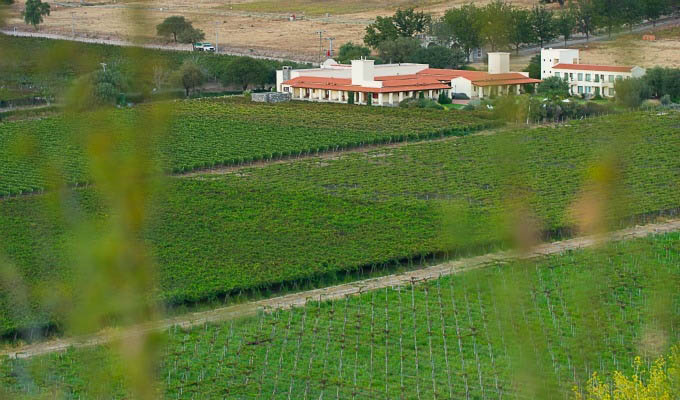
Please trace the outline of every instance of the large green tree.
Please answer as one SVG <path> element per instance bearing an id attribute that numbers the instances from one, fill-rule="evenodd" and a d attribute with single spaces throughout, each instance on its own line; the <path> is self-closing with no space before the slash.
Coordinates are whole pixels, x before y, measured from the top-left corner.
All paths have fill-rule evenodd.
<path id="1" fill-rule="evenodd" d="M 221 82 L 226 85 L 233 84 L 238 85 L 244 90 L 248 89 L 249 86 L 254 86 L 263 85 L 267 82 L 270 71 L 262 61 L 249 57 L 240 57 L 227 64 L 221 75 Z"/>
<path id="2" fill-rule="evenodd" d="M 565 43 L 565 47 L 567 47 L 568 41 L 571 37 L 578 24 L 577 18 L 571 10 L 566 10 L 561 12 L 555 20 L 555 24 L 556 32 L 563 37 Z"/>
<path id="3" fill-rule="evenodd" d="M 423 12 L 416 12 L 412 7 L 404 10 L 400 9 L 397 10 L 393 17 L 393 22 L 397 30 L 399 36 L 406 37 L 411 37 L 417 34 L 425 32 L 431 23 L 431 16 Z"/>
<path id="4" fill-rule="evenodd" d="M 44 3 L 39 0 L 27 0 L 25 4 L 25 8 L 22 14 L 24 18 L 25 23 L 32 25 L 37 29 L 38 25 L 42 23 L 44 19 L 42 18 L 46 15 L 50 15 L 50 6 L 48 3 Z"/>
<path id="5" fill-rule="evenodd" d="M 396 39 L 383 42 L 379 46 L 378 51 L 381 59 L 386 62 L 391 63 L 401 63 L 410 61 L 421 47 L 419 41 L 413 38 L 403 37 L 399 37 Z"/>
<path id="6" fill-rule="evenodd" d="M 642 3 L 642 11 L 643 17 L 653 22 L 654 27 L 658 19 L 663 15 L 670 12 L 671 8 L 670 0 L 640 0 Z"/>
<path id="7" fill-rule="evenodd" d="M 482 29 L 482 23 L 481 12 L 479 8 L 472 3 L 458 8 L 454 8 L 447 10 L 441 21 L 441 26 L 438 30 L 441 41 L 454 43 L 462 49 L 465 53 L 468 61 L 472 50 L 482 46 L 483 42 L 481 33 Z"/>
<path id="8" fill-rule="evenodd" d="M 389 17 L 377 17 L 375 22 L 366 27 L 366 32 L 364 38 L 364 42 L 366 45 L 376 49 L 380 47 L 381 43 L 395 40 L 400 37 L 412 37 L 417 34 L 425 32 L 429 27 L 431 23 L 431 19 L 430 15 L 423 12 L 417 12 L 412 8 L 403 10 L 399 8 L 394 15 Z"/>
<path id="9" fill-rule="evenodd" d="M 594 32 L 598 25 L 597 16 L 597 10 L 594 3 L 594 0 L 570 0 L 570 11 L 576 16 L 579 31 L 586 36 L 586 41 L 589 41 L 590 35 Z"/>
<path id="10" fill-rule="evenodd" d="M 535 6 L 531 12 L 531 25 L 536 41 L 541 48 L 545 43 L 549 42 L 557 37 L 554 16 L 553 12 L 542 6 Z"/>
<path id="11" fill-rule="evenodd" d="M 620 26 L 623 22 L 623 11 L 622 4 L 624 0 L 593 0 L 597 15 L 597 18 L 602 26 L 607 28 L 608 35 L 610 38 L 614 29 Z"/>
<path id="12" fill-rule="evenodd" d="M 341 63 L 348 63 L 352 60 L 355 60 L 369 57 L 371 53 L 370 49 L 361 45 L 357 45 L 351 42 L 347 42 L 340 47 L 336 60 Z"/>
<path id="13" fill-rule="evenodd" d="M 191 43 L 196 41 L 203 40 L 204 36 L 203 32 L 198 29 L 194 28 L 191 22 L 182 16 L 172 16 L 167 18 L 161 23 L 156 26 L 157 34 L 163 37 L 172 37 L 174 42 Z"/>
<path id="14" fill-rule="evenodd" d="M 494 0 L 481 9 L 481 21 L 482 27 L 481 32 L 484 43 L 490 46 L 492 52 L 506 47 L 510 42 L 510 34 L 512 23 L 512 7 L 503 0 Z"/>
<path id="15" fill-rule="evenodd" d="M 534 43 L 536 39 L 531 23 L 531 15 L 528 10 L 519 8 L 513 8 L 510 17 L 511 22 L 509 34 L 509 42 L 514 46 L 517 53 L 519 54 L 520 45 Z"/>
<path id="16" fill-rule="evenodd" d="M 420 47 L 413 55 L 408 61 L 411 62 L 427 64 L 432 68 L 440 68 L 459 69 L 465 62 L 465 55 L 462 50 L 455 48 L 451 48 L 443 46 L 434 45 L 427 48 Z"/>
<path id="17" fill-rule="evenodd" d="M 185 90 L 187 98 L 193 90 L 204 83 L 205 79 L 205 74 L 198 64 L 192 60 L 185 60 L 178 71 L 177 70 L 176 78 L 178 82 Z"/>

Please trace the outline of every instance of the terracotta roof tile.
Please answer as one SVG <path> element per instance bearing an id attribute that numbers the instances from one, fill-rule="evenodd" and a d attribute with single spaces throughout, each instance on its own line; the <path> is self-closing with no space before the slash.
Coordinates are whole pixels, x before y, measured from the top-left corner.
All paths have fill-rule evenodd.
<path id="1" fill-rule="evenodd" d="M 631 72 L 633 67 L 625 66 L 606 66 L 602 65 L 580 64 L 567 64 L 561 63 L 554 66 L 553 65 L 553 69 L 583 70 L 592 71 L 622 72 Z"/>

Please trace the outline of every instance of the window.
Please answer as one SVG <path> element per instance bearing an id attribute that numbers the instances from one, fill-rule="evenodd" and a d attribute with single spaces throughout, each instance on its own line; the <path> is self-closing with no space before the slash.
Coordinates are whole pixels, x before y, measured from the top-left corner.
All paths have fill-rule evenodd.
<path id="1" fill-rule="evenodd" d="M 595 80 L 593 81 L 597 82 L 595 83 L 600 82 L 600 76 L 597 74 L 595 74 Z"/>
<path id="2" fill-rule="evenodd" d="M 600 89 L 599 87 L 595 87 L 595 95 L 598 96 L 600 95 Z"/>
<path id="3" fill-rule="evenodd" d="M 578 86 L 578 92 L 579 94 L 583 94 L 584 92 L 584 87 L 582 86 Z"/>
<path id="4" fill-rule="evenodd" d="M 622 76 L 621 75 L 617 75 L 616 78 L 616 80 L 621 80 L 622 78 Z"/>
<path id="5" fill-rule="evenodd" d="M 573 81 L 574 79 L 573 73 L 569 73 L 569 79 Z"/>
<path id="6" fill-rule="evenodd" d="M 554 72 L 555 77 L 558 77 L 559 79 L 560 75 L 560 72 L 556 72 L 558 71 Z"/>
<path id="7" fill-rule="evenodd" d="M 586 88 L 586 93 L 588 93 L 588 94 L 592 92 L 592 87 L 588 86 Z"/>
<path id="8" fill-rule="evenodd" d="M 591 74 L 586 74 L 585 76 L 585 80 L 588 82 L 592 81 L 591 80 Z"/>
<path id="9" fill-rule="evenodd" d="M 608 78 L 610 83 L 613 82 L 614 82 L 615 78 L 615 76 L 613 75 L 609 75 L 609 77 Z"/>
<path id="10" fill-rule="evenodd" d="M 578 76 L 577 74 L 578 81 L 583 81 L 583 73 L 578 73 Z"/>
<path id="11" fill-rule="evenodd" d="M 609 88 L 609 95 L 611 96 L 615 96 L 616 93 L 614 88 Z"/>

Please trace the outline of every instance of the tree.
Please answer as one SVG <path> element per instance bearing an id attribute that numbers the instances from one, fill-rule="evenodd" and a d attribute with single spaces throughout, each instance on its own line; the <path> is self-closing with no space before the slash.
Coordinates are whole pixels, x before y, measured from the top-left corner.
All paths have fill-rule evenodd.
<path id="1" fill-rule="evenodd" d="M 14 0 L 0 0 L 0 6 L 5 5 L 12 5 L 14 2 Z"/>
<path id="2" fill-rule="evenodd" d="M 537 89 L 537 93 L 544 95 L 556 96 L 567 97 L 569 96 L 569 83 L 565 80 L 559 77 L 553 76 L 544 80 L 538 85 Z"/>
<path id="3" fill-rule="evenodd" d="M 187 97 L 190 95 L 191 90 L 195 89 L 198 86 L 202 85 L 205 79 L 205 76 L 201 68 L 192 60 L 185 60 L 181 66 L 177 73 L 177 79 L 179 83 L 184 89 Z"/>
<path id="4" fill-rule="evenodd" d="M 669 0 L 641 0 L 642 4 L 642 13 L 643 17 L 653 22 L 653 26 L 655 26 L 658 19 L 663 15 L 669 12 L 671 8 Z"/>
<path id="5" fill-rule="evenodd" d="M 643 18 L 644 14 L 644 8 L 641 0 L 621 0 L 620 8 L 620 12 L 621 22 L 628 26 L 631 32 L 633 31 L 633 26 L 641 22 Z"/>
<path id="6" fill-rule="evenodd" d="M 222 83 L 226 85 L 233 84 L 239 85 L 244 91 L 251 85 L 263 85 L 267 82 L 269 71 L 263 63 L 262 61 L 249 57 L 239 57 L 228 64 L 222 72 L 221 77 Z"/>
<path id="7" fill-rule="evenodd" d="M 369 48 L 360 45 L 356 45 L 351 42 L 347 42 L 340 47 L 337 58 L 337 61 L 341 63 L 347 63 L 353 60 L 369 57 L 371 52 Z"/>
<path id="8" fill-rule="evenodd" d="M 412 37 L 417 34 L 425 32 L 431 23 L 431 16 L 422 12 L 416 12 L 412 7 L 404 10 L 398 9 L 392 19 L 393 23 L 397 30 L 399 36 L 408 37 Z"/>
<path id="9" fill-rule="evenodd" d="M 557 36 L 556 32 L 553 12 L 542 6 L 535 6 L 531 12 L 531 25 L 533 32 L 538 44 L 542 47 L 544 43 L 549 42 Z"/>
<path id="10" fill-rule="evenodd" d="M 453 8 L 447 11 L 441 21 L 444 27 L 440 28 L 440 32 L 451 36 L 447 38 L 442 37 L 439 39 L 447 39 L 456 43 L 466 54 L 467 61 L 470 61 L 470 55 L 473 49 L 481 47 L 482 43 L 482 21 L 480 9 L 473 4 L 469 4 L 458 8 Z"/>
<path id="11" fill-rule="evenodd" d="M 50 6 L 48 3 L 44 3 L 39 0 L 27 0 L 25 4 L 25 8 L 22 14 L 24 18 L 25 23 L 32 25 L 37 29 L 38 25 L 42 23 L 44 15 L 50 15 Z"/>
<path id="12" fill-rule="evenodd" d="M 651 97 L 651 91 L 645 80 L 638 78 L 630 78 L 616 81 L 615 84 L 616 100 L 618 103 L 631 108 L 636 108 L 640 106 L 644 100 Z"/>
<path id="13" fill-rule="evenodd" d="M 396 26 L 394 24 L 392 17 L 382 17 L 378 16 L 375 22 L 366 27 L 366 33 L 364 37 L 364 43 L 368 46 L 377 49 L 383 42 L 397 39 L 399 36 Z"/>
<path id="14" fill-rule="evenodd" d="M 555 21 L 556 32 L 561 35 L 564 39 L 565 47 L 567 47 L 568 40 L 570 39 L 573 32 L 577 26 L 577 20 L 574 14 L 570 10 L 566 10 L 561 12 Z"/>
<path id="15" fill-rule="evenodd" d="M 427 48 L 419 47 L 415 52 L 411 58 L 406 61 L 427 64 L 432 68 L 438 68 L 459 69 L 465 62 L 465 54 L 459 49 L 454 49 L 442 46 L 435 45 Z"/>
<path id="16" fill-rule="evenodd" d="M 509 43 L 513 44 L 518 54 L 521 45 L 535 42 L 534 32 L 531 26 L 531 15 L 528 10 L 517 8 L 513 8 L 510 18 L 511 21 L 509 35 Z"/>
<path id="17" fill-rule="evenodd" d="M 607 28 L 608 36 L 611 37 L 611 34 L 614 28 L 619 26 L 623 19 L 622 15 L 621 0 L 592 0 L 597 13 L 597 17 L 601 22 L 601 24 Z"/>
<path id="18" fill-rule="evenodd" d="M 422 12 L 417 12 L 412 8 L 404 10 L 398 9 L 394 15 L 390 17 L 377 17 L 375 22 L 366 27 L 366 33 L 364 37 L 364 42 L 366 45 L 376 49 L 384 42 L 394 40 L 400 37 L 412 37 L 416 34 L 425 32 L 431 23 L 431 16 Z"/>
<path id="19" fill-rule="evenodd" d="M 585 35 L 586 35 L 586 40 L 589 41 L 590 35 L 597 27 L 597 11 L 593 2 L 593 0 L 571 0 L 570 5 L 570 11 L 575 15 L 579 31 Z"/>
<path id="20" fill-rule="evenodd" d="M 127 81 L 118 63 L 110 63 L 93 74 L 92 85 L 92 92 L 95 102 L 102 104 L 113 104 L 119 97 L 127 89 L 128 85 Z"/>
<path id="21" fill-rule="evenodd" d="M 178 42 L 178 38 L 181 43 L 192 43 L 195 41 L 203 40 L 204 36 L 203 32 L 198 29 L 194 28 L 191 22 L 187 20 L 182 16 L 172 16 L 167 18 L 161 23 L 156 26 L 157 33 L 158 35 L 166 38 L 172 36 L 174 42 Z"/>
<path id="22" fill-rule="evenodd" d="M 419 41 L 413 38 L 399 37 L 398 39 L 386 41 L 381 43 L 378 49 L 379 55 L 385 62 L 392 63 L 401 63 L 410 61 L 421 47 Z"/>
<path id="23" fill-rule="evenodd" d="M 495 0 L 485 6 L 478 15 L 481 19 L 482 27 L 481 32 L 484 42 L 490 45 L 492 52 L 505 47 L 510 43 L 510 34 L 512 22 L 512 7 L 503 0 Z"/>
<path id="24" fill-rule="evenodd" d="M 529 64 L 525 70 L 523 71 L 528 72 L 529 72 L 529 76 L 530 78 L 539 79 L 541 78 L 541 58 L 540 54 L 536 54 L 536 55 L 532 57 Z"/>
<path id="25" fill-rule="evenodd" d="M 191 27 L 187 27 L 186 29 L 182 31 L 178 34 L 177 39 L 180 43 L 194 43 L 199 42 L 205 39 L 205 35 L 202 30 Z"/>

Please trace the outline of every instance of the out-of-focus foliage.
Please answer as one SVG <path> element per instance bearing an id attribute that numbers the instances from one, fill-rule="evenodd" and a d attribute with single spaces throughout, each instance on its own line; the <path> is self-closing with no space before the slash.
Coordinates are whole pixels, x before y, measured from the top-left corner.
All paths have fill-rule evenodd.
<path id="1" fill-rule="evenodd" d="M 671 400 L 680 398 L 680 345 L 672 348 L 668 357 L 661 356 L 653 362 L 651 368 L 647 369 L 641 358 L 637 356 L 632 364 L 634 372 L 630 377 L 619 371 L 614 371 L 613 382 L 610 384 L 603 380 L 597 373 L 593 373 L 587 384 L 585 396 L 578 389 L 574 389 L 576 400 Z"/>

